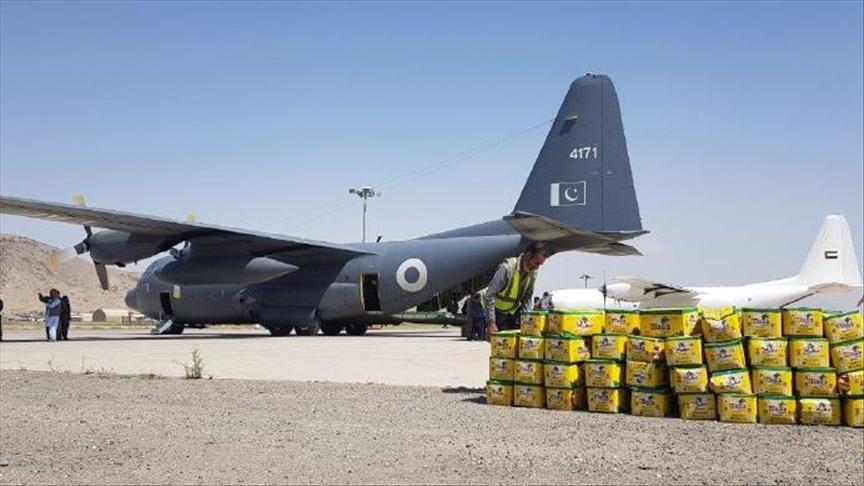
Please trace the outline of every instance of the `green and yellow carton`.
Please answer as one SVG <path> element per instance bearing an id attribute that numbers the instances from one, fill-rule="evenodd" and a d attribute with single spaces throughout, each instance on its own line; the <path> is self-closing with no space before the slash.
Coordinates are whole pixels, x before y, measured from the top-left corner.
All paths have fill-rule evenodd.
<path id="1" fill-rule="evenodd" d="M 634 387 L 630 387 L 630 397 L 631 395 L 630 410 L 632 415 L 651 417 L 665 417 L 671 415 L 673 396 L 668 389 L 655 389 Z"/>
<path id="2" fill-rule="evenodd" d="M 717 404 L 720 421 L 724 422 L 739 423 L 756 423 L 757 419 L 757 403 L 756 396 L 752 394 L 739 394 L 717 394 Z"/>
<path id="3" fill-rule="evenodd" d="M 638 332 L 640 328 L 639 310 L 606 310 L 605 324 L 603 330 L 604 333 L 617 334 L 634 334 Z"/>
<path id="4" fill-rule="evenodd" d="M 803 396 L 798 399 L 798 406 L 800 417 L 800 423 L 807 425 L 841 425 L 842 412 L 840 399 L 831 397 L 809 397 Z"/>
<path id="5" fill-rule="evenodd" d="M 522 336 L 530 336 L 543 337 L 546 327 L 546 322 L 547 316 L 545 311 L 525 311 L 520 316 L 520 330 Z"/>
<path id="6" fill-rule="evenodd" d="M 513 403 L 513 386 L 512 382 L 489 380 L 486 385 L 487 399 L 487 404 L 503 406 L 511 406 Z"/>
<path id="7" fill-rule="evenodd" d="M 797 401 L 794 396 L 774 395 L 762 395 L 757 397 L 758 411 L 758 419 L 760 424 L 796 424 L 797 420 Z"/>
<path id="8" fill-rule="evenodd" d="M 782 314 L 780 308 L 742 308 L 741 312 L 742 332 L 744 336 L 770 338 L 777 338 L 782 337 L 783 333 L 782 322 Z"/>
<path id="9" fill-rule="evenodd" d="M 628 337 L 627 335 L 605 333 L 592 336 L 592 346 L 591 357 L 601 359 L 610 359 L 620 361 L 624 359 Z"/>
<path id="10" fill-rule="evenodd" d="M 860 311 L 853 311 L 851 312 L 839 313 L 823 316 L 823 322 L 825 334 L 828 339 L 832 343 L 857 339 L 864 337 L 864 320 Z"/>
<path id="11" fill-rule="evenodd" d="M 564 362 L 581 362 L 591 357 L 589 347 L 586 340 L 591 338 L 574 336 L 556 335 L 547 335 L 544 344 L 545 349 L 544 356 L 546 360 Z"/>
<path id="12" fill-rule="evenodd" d="M 675 336 L 688 336 L 693 334 L 699 319 L 697 310 L 694 308 L 670 308 L 666 309 L 652 309 L 639 311 L 641 335 L 648 337 L 661 338 L 665 338 Z"/>
<path id="13" fill-rule="evenodd" d="M 688 393 L 686 394 L 677 394 L 679 412 L 682 419 L 689 420 L 717 420 L 717 401 L 715 395 L 711 393 Z"/>
<path id="14" fill-rule="evenodd" d="M 782 313 L 783 331 L 784 335 L 788 336 L 823 337 L 823 315 L 821 309 L 809 308 L 797 308 L 795 309 L 783 309 Z"/>
<path id="15" fill-rule="evenodd" d="M 754 391 L 757 395 L 790 396 L 793 394 L 793 373 L 791 367 L 761 366 L 754 366 L 751 370 L 751 375 Z"/>

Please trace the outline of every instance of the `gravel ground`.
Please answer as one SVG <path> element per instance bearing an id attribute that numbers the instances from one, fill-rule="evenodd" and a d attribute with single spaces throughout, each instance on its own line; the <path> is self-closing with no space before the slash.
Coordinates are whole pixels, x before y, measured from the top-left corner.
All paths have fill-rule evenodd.
<path id="1" fill-rule="evenodd" d="M 5 370 L 0 373 L 0 484 L 116 483 L 257 483 L 378 483 L 645 484 L 809 483 L 860 484 L 864 481 L 864 431 L 843 427 L 761 426 L 496 407 L 484 405 L 483 390 L 373 385 L 222 380 L 153 379 Z"/>

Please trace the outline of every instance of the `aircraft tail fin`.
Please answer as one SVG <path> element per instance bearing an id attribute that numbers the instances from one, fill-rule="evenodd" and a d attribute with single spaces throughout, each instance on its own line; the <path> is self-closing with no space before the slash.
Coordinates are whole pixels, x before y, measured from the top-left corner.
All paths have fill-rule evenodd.
<path id="1" fill-rule="evenodd" d="M 819 234 L 810 249 L 802 267 L 797 277 L 800 282 L 806 285 L 815 293 L 843 292 L 862 287 L 862 279 L 849 226 L 845 218 L 841 215 L 828 215 L 823 222 Z"/>
<path id="2" fill-rule="evenodd" d="M 641 221 L 632 175 L 617 95 L 609 76 L 588 74 L 572 82 L 513 212 L 541 216 L 582 230 L 603 234 L 611 234 L 616 239 L 625 239 L 643 233 Z"/>

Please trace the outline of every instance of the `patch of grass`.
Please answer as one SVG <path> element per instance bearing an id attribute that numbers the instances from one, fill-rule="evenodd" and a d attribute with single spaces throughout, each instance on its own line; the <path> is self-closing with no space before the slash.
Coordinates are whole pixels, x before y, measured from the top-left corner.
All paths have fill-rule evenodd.
<path id="1" fill-rule="evenodd" d="M 202 379 L 204 367 L 204 362 L 202 354 L 200 350 L 196 348 L 192 350 L 192 359 L 191 363 L 181 363 L 184 369 L 186 379 Z"/>

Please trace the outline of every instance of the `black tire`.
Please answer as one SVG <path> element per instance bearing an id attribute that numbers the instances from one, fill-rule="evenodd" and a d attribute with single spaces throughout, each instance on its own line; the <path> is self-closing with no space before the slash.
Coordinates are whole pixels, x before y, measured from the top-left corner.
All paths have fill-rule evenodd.
<path id="1" fill-rule="evenodd" d="M 268 328 L 268 329 L 272 336 L 279 337 L 289 336 L 294 326 L 290 326 Z"/>
<path id="2" fill-rule="evenodd" d="M 346 334 L 353 336 L 360 336 L 365 335 L 368 329 L 368 324 L 350 324 L 345 326 Z"/>
<path id="3" fill-rule="evenodd" d="M 174 335 L 178 335 L 182 334 L 185 328 L 185 324 L 179 324 L 173 323 L 169 328 L 164 334 Z"/>
<path id="4" fill-rule="evenodd" d="M 295 333 L 299 336 L 313 336 L 318 334 L 320 329 L 320 323 L 314 321 L 313 323 L 303 327 L 299 326 L 294 326 Z"/>
<path id="5" fill-rule="evenodd" d="M 326 323 L 321 323 L 321 329 L 324 334 L 328 336 L 337 336 L 342 332 L 343 328 L 342 324 Z"/>

